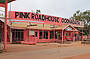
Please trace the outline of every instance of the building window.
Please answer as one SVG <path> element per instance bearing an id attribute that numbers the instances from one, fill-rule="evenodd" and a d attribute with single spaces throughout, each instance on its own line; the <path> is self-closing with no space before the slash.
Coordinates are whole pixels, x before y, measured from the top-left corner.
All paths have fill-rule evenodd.
<path id="1" fill-rule="evenodd" d="M 23 40 L 24 36 L 23 38 L 24 32 L 24 30 L 18 29 L 12 29 L 12 40 L 15 41 L 23 41 Z"/>
<path id="2" fill-rule="evenodd" d="M 69 32 L 69 36 L 71 36 L 71 32 Z"/>
<path id="3" fill-rule="evenodd" d="M 48 31 L 44 31 L 43 34 L 44 32 L 44 37 L 42 38 L 47 39 L 48 39 Z"/>
<path id="4" fill-rule="evenodd" d="M 39 31 L 39 39 L 42 39 L 42 35 L 43 31 Z"/>
<path id="5" fill-rule="evenodd" d="M 50 39 L 54 39 L 54 31 L 50 31 Z"/>
<path id="6" fill-rule="evenodd" d="M 39 39 L 48 39 L 48 31 L 39 31 Z"/>
<path id="7" fill-rule="evenodd" d="M 66 36 L 68 36 L 68 32 L 66 32 Z"/>
<path id="8" fill-rule="evenodd" d="M 37 32 L 35 32 L 35 36 L 37 37 Z"/>

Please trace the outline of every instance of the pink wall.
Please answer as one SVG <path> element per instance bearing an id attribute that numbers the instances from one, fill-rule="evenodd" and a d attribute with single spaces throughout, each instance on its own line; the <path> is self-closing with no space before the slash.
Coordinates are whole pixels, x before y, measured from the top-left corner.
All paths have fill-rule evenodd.
<path id="1" fill-rule="evenodd" d="M 85 35 L 84 37 L 83 35 L 83 39 L 87 40 L 85 39 L 90 38 L 90 36 Z"/>

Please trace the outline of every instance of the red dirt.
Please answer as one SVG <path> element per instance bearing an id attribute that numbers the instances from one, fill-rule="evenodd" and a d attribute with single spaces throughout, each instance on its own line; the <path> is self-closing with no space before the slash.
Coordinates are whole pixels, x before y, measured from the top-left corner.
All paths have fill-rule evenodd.
<path id="1" fill-rule="evenodd" d="M 90 45 L 84 45 L 80 43 L 82 42 L 74 42 L 70 44 L 66 44 L 52 43 L 37 43 L 36 45 L 32 45 L 18 44 L 10 44 L 6 45 L 8 46 L 7 52 L 17 52 L 28 51 L 32 51 L 45 49 L 56 48 L 61 47 L 59 48 L 64 47 L 83 47 L 84 46 L 85 47 L 90 46 Z"/>
<path id="2" fill-rule="evenodd" d="M 8 57 L 4 57 L 3 55 L 1 55 L 0 59 L 5 59 L 6 58 L 6 59 L 9 59 L 11 57 L 8 55 L 8 53 L 13 53 L 13 54 L 16 53 L 17 54 L 17 53 L 21 53 L 21 52 L 31 52 L 31 51 L 36 51 L 37 50 L 51 49 L 52 50 L 52 48 L 57 48 L 60 47 L 61 49 L 62 47 L 74 47 L 75 48 L 75 47 L 78 47 L 79 48 L 80 47 L 81 49 L 84 47 L 85 48 L 85 47 L 90 47 L 90 45 L 84 45 L 84 44 L 81 44 L 81 42 L 74 42 L 70 44 L 58 44 L 58 43 L 37 43 L 36 45 L 25 45 L 25 44 L 8 44 L 8 49 L 7 49 L 7 52 L 5 52 L 7 55 L 4 55 Z M 90 59 L 90 54 L 79 55 L 79 56 L 71 56 L 72 57 L 64 58 L 64 59 L 79 59 L 82 58 L 82 59 Z M 57 57 L 55 56 L 55 58 L 54 57 L 53 54 L 52 55 L 48 55 L 48 56 L 46 55 L 44 57 L 46 56 L 48 59 L 49 57 L 51 58 L 52 57 L 52 59 L 55 59 Z M 34 55 L 33 56 L 30 56 L 31 58 L 36 57 L 37 58 L 36 56 L 38 56 L 38 54 L 37 55 L 35 54 L 35 56 Z M 15 57 L 15 59 L 16 59 L 17 57 L 14 56 L 14 55 L 12 57 Z M 23 58 L 24 59 L 24 55 L 22 57 L 19 58 Z M 2 54 L 4 54 L 3 52 Z M 42 56 L 43 56 L 43 53 Z M 83 47 L 81 48 L 81 47 Z M 40 54 L 39 55 L 40 56 Z M 29 58 L 29 56 L 28 57 Z M 16 55 L 17 56 L 17 55 Z M 21 55 L 20 55 L 21 56 Z M 19 56 L 18 56 L 19 57 Z M 53 56 L 53 57 L 52 56 Z M 42 58 L 41 59 L 42 59 Z"/>
<path id="3" fill-rule="evenodd" d="M 89 54 L 85 54 L 76 56 L 69 57 L 67 58 L 63 58 L 66 59 L 90 59 L 90 52 Z"/>

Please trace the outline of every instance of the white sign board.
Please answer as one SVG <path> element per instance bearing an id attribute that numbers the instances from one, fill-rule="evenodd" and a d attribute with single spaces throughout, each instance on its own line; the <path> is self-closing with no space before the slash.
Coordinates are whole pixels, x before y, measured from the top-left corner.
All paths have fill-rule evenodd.
<path id="1" fill-rule="evenodd" d="M 34 35 L 34 31 L 32 30 L 30 30 L 29 33 L 29 35 Z"/>

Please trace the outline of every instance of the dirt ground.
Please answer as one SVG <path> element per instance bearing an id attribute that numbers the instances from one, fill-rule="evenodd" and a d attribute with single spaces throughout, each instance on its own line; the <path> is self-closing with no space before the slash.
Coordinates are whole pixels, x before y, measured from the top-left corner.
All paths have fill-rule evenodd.
<path id="1" fill-rule="evenodd" d="M 68 44 L 53 43 L 37 43 L 36 45 L 32 45 L 18 44 L 9 44 L 7 45 L 8 47 L 6 51 L 2 53 L 0 53 L 0 59 L 25 59 L 27 56 L 27 59 L 81 59 L 79 58 L 86 59 L 90 59 L 90 53 L 89 55 L 90 51 L 89 53 L 90 49 L 90 45 L 81 44 L 81 43 L 82 42 L 78 41 L 76 42 L 75 42 Z"/>
<path id="2" fill-rule="evenodd" d="M 64 58 L 65 59 L 90 59 L 90 53 L 89 53 L 87 54 L 86 54 L 75 56 Z"/>
<path id="3" fill-rule="evenodd" d="M 59 48 L 68 47 L 86 47 L 90 46 L 90 45 L 81 44 L 81 42 L 79 41 L 75 42 L 73 42 L 69 44 L 65 44 L 57 43 L 37 43 L 36 45 L 32 45 L 22 44 L 8 44 L 7 47 L 7 52 L 17 52 L 28 51 L 41 50 L 45 49 L 56 48 L 61 47 Z"/>
<path id="4" fill-rule="evenodd" d="M 57 43 L 37 43 L 36 45 L 32 45 L 22 44 L 8 44 L 7 47 L 7 51 L 8 53 L 13 52 L 18 52 L 31 51 L 41 50 L 46 49 L 57 48 L 70 47 L 83 47 L 84 46 L 85 47 L 90 46 L 90 45 L 81 44 L 81 42 L 79 41 L 77 42 L 73 42 L 69 44 L 65 44 Z"/>

